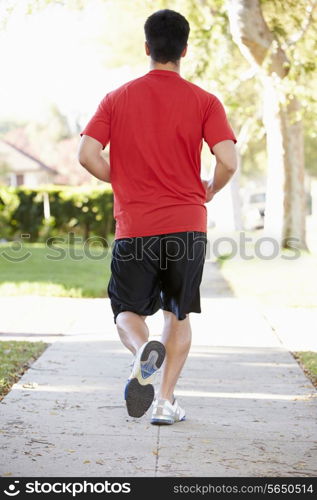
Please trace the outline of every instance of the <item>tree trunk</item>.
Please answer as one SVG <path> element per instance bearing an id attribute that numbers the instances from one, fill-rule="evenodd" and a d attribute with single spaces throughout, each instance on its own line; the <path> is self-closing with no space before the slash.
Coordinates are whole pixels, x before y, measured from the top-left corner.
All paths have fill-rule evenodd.
<path id="1" fill-rule="evenodd" d="M 299 102 L 295 97 L 286 104 L 288 96 L 282 94 L 281 80 L 286 77 L 289 69 L 289 62 L 286 55 L 269 29 L 264 19 L 259 0 L 228 0 L 228 10 L 231 33 L 241 52 L 252 65 L 260 69 L 260 77 L 263 84 L 263 119 L 267 137 L 267 150 L 268 160 L 265 223 L 265 232 L 270 236 L 274 237 L 282 247 L 295 246 L 301 248 L 307 248 L 305 237 L 305 208 L 303 134 L 301 123 L 297 116 L 296 122 L 295 112 L 299 110 Z M 291 243 L 290 238 L 294 239 Z"/>
<path id="2" fill-rule="evenodd" d="M 305 181 L 304 160 L 304 137 L 302 121 L 298 116 L 300 109 L 300 103 L 296 97 L 288 99 L 288 104 L 282 114 L 282 121 L 283 139 L 285 154 L 284 164 L 285 172 L 284 211 L 283 237 L 285 247 L 297 246 L 298 242 L 301 248 L 307 249 L 306 240 L 306 215 L 307 211 L 306 204 Z M 289 239 L 295 238 L 294 243 Z"/>
<path id="3" fill-rule="evenodd" d="M 266 133 L 267 159 L 267 173 L 266 196 L 265 210 L 264 229 L 266 235 L 275 239 L 281 244 L 283 237 L 284 205 L 284 198 L 285 176 L 284 163 L 285 153 L 283 145 L 283 132 L 281 111 L 280 106 L 278 92 L 270 76 L 262 79 L 263 87 L 263 120 Z"/>

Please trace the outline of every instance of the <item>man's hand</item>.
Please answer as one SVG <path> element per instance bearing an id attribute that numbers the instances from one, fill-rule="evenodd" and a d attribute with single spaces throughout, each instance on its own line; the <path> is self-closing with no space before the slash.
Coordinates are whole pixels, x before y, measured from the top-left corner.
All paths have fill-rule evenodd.
<path id="1" fill-rule="evenodd" d="M 202 183 L 206 190 L 206 200 L 205 202 L 207 203 L 211 201 L 216 193 L 215 189 L 214 191 L 213 182 L 210 180 L 202 180 Z"/>

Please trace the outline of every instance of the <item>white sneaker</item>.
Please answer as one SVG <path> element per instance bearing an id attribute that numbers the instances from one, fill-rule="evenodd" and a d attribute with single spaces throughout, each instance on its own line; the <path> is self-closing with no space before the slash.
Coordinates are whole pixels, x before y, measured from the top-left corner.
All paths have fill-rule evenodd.
<path id="1" fill-rule="evenodd" d="M 181 421 L 185 420 L 185 412 L 179 405 L 176 399 L 174 399 L 174 403 L 169 403 L 171 402 L 166 399 L 161 398 L 154 401 L 152 416 L 151 420 L 151 424 L 158 425 L 170 425 L 175 423 Z"/>
<path id="2" fill-rule="evenodd" d="M 142 346 L 137 353 L 133 365 L 132 371 L 125 388 L 125 397 L 128 414 L 133 417 L 142 417 L 150 407 L 153 401 L 155 393 L 154 388 L 152 384 L 155 372 L 161 367 L 165 357 L 165 347 L 160 341 L 149 341 Z"/>

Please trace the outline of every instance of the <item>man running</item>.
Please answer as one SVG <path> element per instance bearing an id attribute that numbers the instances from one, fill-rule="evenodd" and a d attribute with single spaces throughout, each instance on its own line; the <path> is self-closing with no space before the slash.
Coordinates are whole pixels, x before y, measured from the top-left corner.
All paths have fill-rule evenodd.
<path id="1" fill-rule="evenodd" d="M 154 401 L 153 373 L 162 366 L 161 382 L 154 402 L 151 423 L 156 424 L 171 424 L 185 419 L 185 412 L 174 397 L 174 390 L 191 346 L 190 312 L 201 313 L 199 288 L 204 265 L 207 227 L 205 203 L 226 185 L 237 168 L 237 158 L 234 144 L 237 140 L 227 120 L 223 106 L 217 97 L 181 77 L 180 72 L 180 59 L 186 55 L 188 37 L 190 29 L 188 21 L 179 13 L 166 9 L 154 13 L 145 22 L 145 52 L 150 58 L 150 69 L 146 74 L 123 85 L 105 96 L 101 101 L 95 113 L 83 131 L 79 151 L 79 162 L 95 177 L 106 182 L 111 182 L 114 194 L 114 213 L 116 229 L 111 268 L 112 273 L 108 288 L 114 318 L 121 341 L 135 356 L 132 372 L 125 389 L 126 406 L 130 416 L 142 417 Z M 213 179 L 204 182 L 200 177 L 200 156 L 203 139 L 217 159 Z M 162 342 L 150 341 L 146 318 L 162 308 L 164 316 Z M 102 157 L 101 152 L 110 141 L 110 164 Z"/>

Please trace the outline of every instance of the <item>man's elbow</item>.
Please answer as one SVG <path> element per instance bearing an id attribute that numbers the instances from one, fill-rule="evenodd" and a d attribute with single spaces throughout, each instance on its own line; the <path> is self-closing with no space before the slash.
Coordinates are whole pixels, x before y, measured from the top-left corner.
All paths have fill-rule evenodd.
<path id="1" fill-rule="evenodd" d="M 88 162 L 88 156 L 85 151 L 81 150 L 80 149 L 77 156 L 78 162 L 79 162 L 81 166 L 86 167 Z"/>
<path id="2" fill-rule="evenodd" d="M 238 162 L 237 158 L 234 159 L 226 163 L 225 167 L 229 173 L 234 174 L 238 168 Z"/>
<path id="3" fill-rule="evenodd" d="M 220 164 L 221 164 L 223 169 L 225 169 L 228 173 L 233 175 L 236 171 L 238 167 L 238 161 L 236 156 L 232 156 L 232 157 L 225 159 L 218 160 Z"/>

